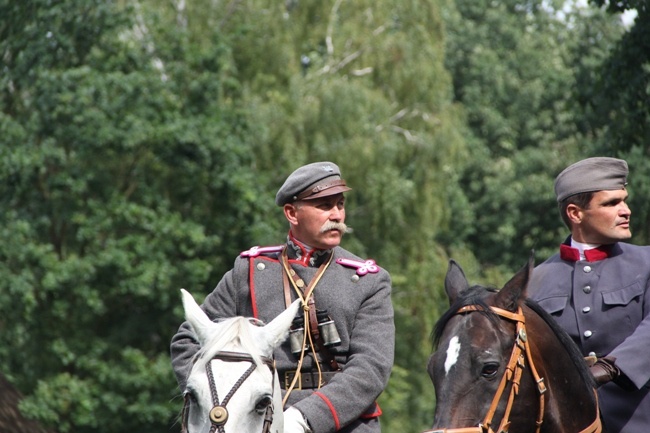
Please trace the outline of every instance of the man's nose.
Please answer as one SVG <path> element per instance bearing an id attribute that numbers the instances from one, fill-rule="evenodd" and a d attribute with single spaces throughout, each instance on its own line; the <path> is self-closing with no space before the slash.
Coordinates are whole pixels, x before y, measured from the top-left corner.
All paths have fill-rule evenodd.
<path id="1" fill-rule="evenodd" d="M 627 203 L 623 203 L 623 205 L 619 213 L 622 216 L 630 216 L 631 214 L 631 210 Z"/>
<path id="2" fill-rule="evenodd" d="M 330 220 L 336 221 L 340 221 L 342 219 L 343 213 L 343 208 L 338 206 L 334 206 L 331 211 L 330 216 Z"/>

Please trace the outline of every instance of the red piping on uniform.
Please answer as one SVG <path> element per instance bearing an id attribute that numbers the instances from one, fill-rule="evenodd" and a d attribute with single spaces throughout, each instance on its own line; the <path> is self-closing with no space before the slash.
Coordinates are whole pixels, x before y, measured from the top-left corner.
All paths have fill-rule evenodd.
<path id="1" fill-rule="evenodd" d="M 249 283 L 251 298 L 251 302 L 254 319 L 259 319 L 255 293 L 254 274 L 254 259 L 252 256 L 249 260 Z"/>
<path id="2" fill-rule="evenodd" d="M 335 430 L 339 430 L 340 428 L 340 422 L 337 415 L 336 411 L 330 400 L 324 395 L 317 391 L 313 394 L 315 394 L 322 398 L 331 411 L 335 424 Z"/>
<path id="3" fill-rule="evenodd" d="M 372 412 L 365 412 L 359 417 L 362 419 L 368 419 L 375 418 L 380 416 L 384 413 L 383 412 L 378 404 L 377 402 L 373 403 L 374 409 Z"/>
<path id="4" fill-rule="evenodd" d="M 312 256 L 318 249 L 313 248 L 308 251 L 303 243 L 295 238 L 291 232 L 289 232 L 289 236 L 293 243 L 301 249 L 300 259 L 289 259 L 289 263 L 295 263 L 307 267 L 309 266 L 309 262 Z"/>

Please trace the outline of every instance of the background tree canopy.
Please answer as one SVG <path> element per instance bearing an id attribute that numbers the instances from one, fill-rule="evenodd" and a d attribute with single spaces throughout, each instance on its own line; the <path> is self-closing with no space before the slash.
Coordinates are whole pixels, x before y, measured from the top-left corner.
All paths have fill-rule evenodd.
<path id="1" fill-rule="evenodd" d="M 597 0 L 588 8 L 564 9 L 562 1 L 402 0 L 210 1 L 0 0 L 0 298 L 0 371 L 24 396 L 21 412 L 55 432 L 104 433 L 180 431 L 177 418 L 182 404 L 169 363 L 168 343 L 183 318 L 178 288 L 186 287 L 200 300 L 213 288 L 239 252 L 252 246 L 283 242 L 288 227 L 272 198 L 288 173 L 300 165 L 317 160 L 337 161 L 353 190 L 348 196 L 348 222 L 355 229 L 343 245 L 361 256 L 374 258 L 393 275 L 397 331 L 396 361 L 389 387 L 381 398 L 383 431 L 420 431 L 430 426 L 435 402 L 426 368 L 432 326 L 447 304 L 441 286 L 450 256 L 461 263 L 471 279 L 501 286 L 535 248 L 539 261 L 551 255 L 566 233 L 559 220 L 552 190 L 553 177 L 568 163 L 593 154 L 626 157 L 631 167 L 631 198 L 637 243 L 649 242 L 650 204 L 642 198 L 650 192 L 649 139 L 650 13 L 644 1 L 612 2 L 608 13 Z M 639 11 L 634 25 L 624 30 L 616 14 L 631 7 Z"/>

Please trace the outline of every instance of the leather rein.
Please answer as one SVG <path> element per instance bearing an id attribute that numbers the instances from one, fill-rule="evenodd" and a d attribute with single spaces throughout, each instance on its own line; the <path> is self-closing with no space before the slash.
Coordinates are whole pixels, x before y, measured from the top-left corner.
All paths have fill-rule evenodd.
<path id="1" fill-rule="evenodd" d="M 211 423 L 210 433 L 225 433 L 225 428 L 224 426 L 228 419 L 228 412 L 226 406 L 230 399 L 257 367 L 254 358 L 249 354 L 240 352 L 220 351 L 211 359 L 229 362 L 249 362 L 252 364 L 235 383 L 231 389 L 220 404 L 212 369 L 211 362 L 206 363 L 206 368 L 212 399 L 213 408 L 210 410 L 209 415 Z M 272 403 L 266 409 L 262 431 L 262 433 L 269 433 L 273 419 L 274 409 Z M 187 424 L 187 417 L 189 412 L 190 398 L 189 392 L 185 396 L 185 401 L 182 413 L 182 433 L 188 433 Z M 275 366 L 274 361 L 270 358 L 262 356 L 261 361 L 270 368 L 272 374 L 275 374 Z M 275 392 L 275 379 L 273 382 L 272 394 Z"/>
<path id="2" fill-rule="evenodd" d="M 489 409 L 483 420 L 478 426 L 470 427 L 427 430 L 422 433 L 495 433 L 491 425 L 499 403 L 507 385 L 511 384 L 510 392 L 502 420 L 496 432 L 503 433 L 508 431 L 510 424 L 509 418 L 515 398 L 518 394 L 521 377 L 527 361 L 536 384 L 539 397 L 538 412 L 535 433 L 540 433 L 544 418 L 546 386 L 544 382 L 544 378 L 540 377 L 534 364 L 525 324 L 525 318 L 520 306 L 516 313 L 495 307 L 489 308 L 500 317 L 516 322 L 515 340 L 509 361 L 507 365 L 497 390 L 493 398 Z M 595 421 L 591 425 L 577 433 L 602 433 L 602 429 L 597 403 L 596 405 L 597 412 Z M 458 309 L 457 314 L 469 313 L 476 311 L 483 311 L 482 307 L 475 305 L 470 305 Z"/>

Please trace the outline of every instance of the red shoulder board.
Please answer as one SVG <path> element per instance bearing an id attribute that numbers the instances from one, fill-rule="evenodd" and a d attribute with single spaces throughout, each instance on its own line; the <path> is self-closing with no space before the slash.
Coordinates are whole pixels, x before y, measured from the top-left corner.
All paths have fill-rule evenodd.
<path id="1" fill-rule="evenodd" d="M 284 247 L 284 245 L 279 245 L 277 246 L 273 246 L 263 247 L 255 246 L 246 251 L 241 252 L 239 256 L 253 258 L 258 256 L 262 254 L 280 252 Z"/>
<path id="2" fill-rule="evenodd" d="M 337 258 L 336 263 L 347 267 L 356 268 L 356 273 L 360 276 L 366 275 L 368 273 L 375 273 L 379 272 L 379 268 L 374 260 L 370 259 L 363 261 L 354 260 L 343 258 Z"/>

